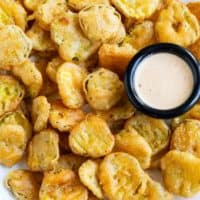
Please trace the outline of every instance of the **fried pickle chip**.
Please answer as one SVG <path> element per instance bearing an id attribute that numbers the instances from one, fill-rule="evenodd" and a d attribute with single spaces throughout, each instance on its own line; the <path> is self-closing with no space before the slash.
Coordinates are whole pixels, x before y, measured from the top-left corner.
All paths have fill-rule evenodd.
<path id="1" fill-rule="evenodd" d="M 54 42 L 59 45 L 59 53 L 60 57 L 66 61 L 82 62 L 86 60 L 93 54 L 96 52 L 100 45 L 100 43 L 94 42 L 92 42 L 86 38 L 83 34 L 79 24 L 79 20 L 78 15 L 77 13 L 73 13 L 69 11 L 69 12 L 66 13 L 55 19 L 51 25 L 51 36 Z"/>
<path id="2" fill-rule="evenodd" d="M 35 135 L 29 144 L 28 153 L 28 158 L 27 163 L 29 167 L 32 171 L 42 171 L 49 170 L 53 169 L 57 162 L 59 157 L 59 139 L 58 135 L 55 131 L 50 129 L 46 129 Z"/>
<path id="3" fill-rule="evenodd" d="M 173 119 L 171 125 L 174 130 L 178 125 L 179 125 L 186 119 L 193 119 L 200 120 L 200 104 L 196 104 L 195 106 L 194 104 L 194 107 L 184 114 Z"/>
<path id="4" fill-rule="evenodd" d="M 143 169 L 149 168 L 151 161 L 152 152 L 151 148 L 144 138 L 141 136 L 133 129 L 125 130 L 125 129 L 115 135 L 115 151 L 128 153 L 132 155 L 138 160 L 140 164 Z"/>
<path id="5" fill-rule="evenodd" d="M 51 108 L 49 117 L 49 121 L 52 126 L 52 127 L 57 129 L 61 132 L 67 132 L 69 131 L 76 125 L 81 121 L 83 120 L 85 115 L 84 114 L 82 110 L 78 109 L 70 109 L 65 107 L 60 101 L 56 101 L 51 104 Z"/>
<path id="6" fill-rule="evenodd" d="M 118 153 L 114 153 L 110 154 L 104 158 L 104 159 L 101 163 L 99 169 L 99 176 L 100 184 L 102 187 L 106 197 L 107 197 L 111 200 L 137 199 L 133 196 L 137 195 L 146 183 L 147 179 L 147 177 L 141 168 L 138 161 L 132 156 L 129 154 L 121 152 Z"/>
<path id="7" fill-rule="evenodd" d="M 15 24 L 15 23 L 12 17 L 10 16 L 0 7 L 0 26 L 8 25 Z"/>
<path id="8" fill-rule="evenodd" d="M 126 44 L 121 45 L 113 44 L 103 44 L 99 50 L 98 53 L 99 63 L 100 67 L 106 68 L 122 76 L 124 75 L 128 65 L 131 60 L 136 53 L 138 51 L 131 46 L 132 45 Z"/>
<path id="9" fill-rule="evenodd" d="M 161 162 L 161 166 L 164 183 L 165 186 L 168 191 L 180 196 L 189 197 L 193 196 L 194 195 L 198 192 L 200 191 L 200 159 L 187 152 L 182 152 L 175 150 L 168 152 Z"/>
<path id="10" fill-rule="evenodd" d="M 69 108 L 76 109 L 82 107 L 84 103 L 84 98 L 82 86 L 83 82 L 87 75 L 86 71 L 82 68 L 72 63 L 63 63 L 59 68 L 56 75 L 57 79 L 58 89 L 59 89 L 59 93 L 61 97 L 63 104 Z"/>
<path id="11" fill-rule="evenodd" d="M 40 182 L 38 179 L 40 175 L 37 173 L 25 170 L 14 170 L 7 175 L 5 182 L 6 186 L 18 200 L 35 200 L 39 199 L 39 196 Z"/>
<path id="12" fill-rule="evenodd" d="M 138 24 L 137 24 L 130 29 L 129 33 L 124 40 L 124 43 L 128 43 L 132 45 L 134 49 L 140 50 L 141 49 L 145 47 L 154 43 L 155 43 L 156 39 L 155 40 L 154 26 L 153 22 L 149 21 L 144 21 Z"/>
<path id="13" fill-rule="evenodd" d="M 34 130 L 35 132 L 39 132 L 46 128 L 47 128 L 48 118 L 49 120 L 50 109 L 51 105 L 48 102 L 46 97 L 44 96 L 39 96 L 33 100 L 32 105 L 32 118 L 34 125 Z"/>
<path id="14" fill-rule="evenodd" d="M 0 75 L 0 116 L 8 112 L 15 110 L 22 100 L 25 92 L 23 86 L 16 80 L 13 77 L 5 75 Z"/>
<path id="15" fill-rule="evenodd" d="M 193 155 L 199 157 L 200 159 L 200 121 L 196 120 L 188 119 L 184 121 L 174 130 L 174 131 L 172 135 L 171 144 L 170 148 L 173 149 L 179 150 L 180 151 L 192 153 Z"/>
<path id="16" fill-rule="evenodd" d="M 83 9 L 83 8 L 91 5 L 100 4 L 110 5 L 110 4 L 109 0 L 68 0 L 68 6 L 77 11 L 79 11 Z"/>
<path id="17" fill-rule="evenodd" d="M 78 178 L 74 172 L 68 169 L 61 169 L 57 170 L 48 172 L 45 172 L 44 177 L 41 188 L 40 189 L 39 196 L 40 200 L 45 200 L 49 199 L 58 200 L 65 200 L 63 199 L 72 200 L 88 200 L 88 192 L 86 188 L 81 184 Z"/>
<path id="18" fill-rule="evenodd" d="M 103 68 L 101 68 L 96 71 L 92 73 L 90 73 L 84 81 L 83 86 L 84 92 L 87 100 L 91 107 L 95 109 L 96 110 L 108 110 L 119 102 L 122 97 L 124 90 L 123 84 L 121 80 L 119 79 L 118 75 L 111 71 Z"/>
<path id="19" fill-rule="evenodd" d="M 1 125 L 0 128 L 0 163 L 8 167 L 10 167 L 14 165 L 22 159 L 23 154 L 24 154 L 27 142 L 27 136 L 25 131 L 22 126 L 18 125 Z"/>
<path id="20" fill-rule="evenodd" d="M 56 46 L 54 42 L 52 41 L 50 37 L 50 33 L 46 31 L 39 27 L 40 26 L 36 23 L 34 23 L 30 29 L 26 32 L 26 35 L 31 39 L 33 47 L 34 50 L 41 51 L 54 51 L 56 50 Z"/>
<path id="21" fill-rule="evenodd" d="M 28 93 L 27 95 L 33 98 L 37 96 L 39 93 L 42 87 L 43 81 L 42 76 L 40 72 L 37 68 L 35 64 L 36 63 L 34 63 L 27 59 L 27 60 L 23 62 L 23 63 L 19 65 L 13 66 L 12 71 L 14 75 L 20 78 L 26 87 L 27 93 Z"/>
<path id="22" fill-rule="evenodd" d="M 169 143 L 170 135 L 170 130 L 164 120 L 157 119 L 141 114 L 136 114 L 135 116 L 130 119 L 126 122 L 125 127 L 127 129 L 131 128 L 130 129 L 134 128 L 138 133 L 139 134 L 145 138 L 145 139 L 149 144 L 152 149 L 152 152 L 154 156 L 156 154 L 167 147 Z"/>
<path id="23" fill-rule="evenodd" d="M 184 46 L 188 46 L 194 43 L 199 38 L 200 34 L 200 27 L 199 23 L 197 19 L 189 10 L 185 4 L 179 1 L 173 0 L 172 0 L 165 9 L 162 10 L 155 25 L 155 31 L 158 37 L 159 42 L 169 42 Z"/>
<path id="24" fill-rule="evenodd" d="M 35 62 L 35 64 L 37 68 L 40 72 L 41 73 L 43 82 L 42 87 L 39 93 L 42 96 L 48 96 L 56 92 L 57 92 L 57 85 L 53 82 L 50 80 L 49 79 L 46 73 L 46 69 L 48 62 L 48 60 L 49 58 L 47 53 L 47 59 L 44 54 L 44 57 L 43 55 L 39 55 L 38 61 L 37 59 Z M 51 53 L 50 55 L 49 54 L 50 58 L 52 57 Z"/>
<path id="25" fill-rule="evenodd" d="M 78 172 L 79 168 L 86 159 L 87 158 L 83 157 L 69 153 L 70 154 L 61 155 L 55 168 L 57 169 L 61 168 L 62 169 L 69 169 L 73 171 Z"/>
<path id="26" fill-rule="evenodd" d="M 12 18 L 16 25 L 20 27 L 23 30 L 25 30 L 27 23 L 27 13 L 23 6 L 17 1 L 13 0 L 1 0 L 0 3 L 0 8 L 2 8 L 7 15 L 11 18 Z"/>
<path id="27" fill-rule="evenodd" d="M 37 7 L 34 13 L 36 19 L 40 27 L 41 27 L 45 30 L 50 30 L 50 26 L 53 20 L 61 14 L 66 12 L 67 8 L 67 4 L 66 0 L 44 0 L 46 1 L 42 1 Z"/>
<path id="28" fill-rule="evenodd" d="M 77 125 L 70 131 L 69 140 L 69 144 L 72 151 L 76 154 L 82 155 L 83 156 L 97 158 L 106 155 L 112 151 L 114 144 L 114 137 L 111 132 L 106 122 L 102 119 L 94 115 L 90 114 L 88 115 L 87 115 L 85 119 Z"/>
<path id="29" fill-rule="evenodd" d="M 101 117 L 102 118 L 107 122 L 111 129 L 118 123 L 120 123 L 120 122 L 130 118 L 131 117 L 132 117 L 135 111 L 135 109 L 128 99 L 128 98 L 125 94 L 120 101 L 115 105 L 117 106 L 112 107 L 110 110 L 106 111 L 96 111 L 97 116 Z"/>
<path id="30" fill-rule="evenodd" d="M 46 73 L 48 77 L 51 81 L 56 83 L 57 82 L 56 77 L 57 72 L 58 68 L 65 62 L 59 57 L 56 57 L 52 59 L 48 64 L 46 68 Z"/>
<path id="31" fill-rule="evenodd" d="M 39 5 L 39 4 L 43 2 L 43 0 L 23 0 L 24 5 L 28 10 L 35 11 Z"/>
<path id="32" fill-rule="evenodd" d="M 3 116 L 0 120 L 0 127 L 6 125 L 16 125 L 21 126 L 24 130 L 26 134 L 26 137 L 27 141 L 31 138 L 32 134 L 32 127 L 29 121 L 21 111 L 15 111 L 17 112 L 13 112 L 5 114 Z"/>
<path id="33" fill-rule="evenodd" d="M 143 20 L 146 18 L 150 17 L 156 10 L 160 3 L 160 1 L 158 0 L 142 0 L 144 1 L 138 0 L 133 1 L 125 0 L 111 0 L 111 2 L 125 17 L 134 19 L 135 20 Z"/>
<path id="34" fill-rule="evenodd" d="M 109 42 L 114 43 L 120 43 L 123 39 L 125 36 L 125 31 L 122 23 L 120 14 L 111 6 L 109 6 L 102 4 L 98 4 L 96 5 L 92 5 L 87 7 L 83 9 L 79 12 L 79 22 L 82 29 L 86 36 L 92 41 L 96 41 L 105 43 Z"/>
<path id="35" fill-rule="evenodd" d="M 200 2 L 191 2 L 187 4 L 187 6 L 192 13 L 196 16 L 199 21 L 200 21 Z"/>
<path id="36" fill-rule="evenodd" d="M 20 28 L 14 25 L 8 25 L 0 28 L 0 66 L 13 66 L 18 65 L 25 61 L 25 59 L 27 59 L 30 53 L 32 48 L 32 44 L 30 40 L 24 33 Z"/>
<path id="37" fill-rule="evenodd" d="M 147 182 L 147 184 L 145 190 L 141 195 L 140 193 L 136 199 L 140 199 L 157 200 L 172 200 L 173 198 L 173 196 L 165 190 L 163 186 L 161 184 L 151 180 L 150 178 Z"/>
<path id="38" fill-rule="evenodd" d="M 96 196 L 100 199 L 104 199 L 103 192 L 99 183 L 98 178 L 98 173 L 99 165 L 97 161 L 92 160 L 88 160 L 82 164 L 79 169 L 79 176 L 82 183 Z"/>

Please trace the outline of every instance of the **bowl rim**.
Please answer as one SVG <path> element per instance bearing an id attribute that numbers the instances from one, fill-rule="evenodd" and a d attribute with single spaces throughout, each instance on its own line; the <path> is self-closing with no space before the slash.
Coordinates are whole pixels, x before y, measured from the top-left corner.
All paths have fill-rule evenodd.
<path id="1" fill-rule="evenodd" d="M 129 99 L 130 101 L 137 109 L 145 114 L 149 115 L 153 117 L 158 118 L 168 119 L 173 118 L 185 113 L 186 112 L 193 107 L 195 103 L 199 100 L 200 96 L 200 65 L 197 59 L 190 51 L 183 47 L 175 44 L 169 43 L 160 43 L 152 45 L 151 45 L 141 50 L 133 57 L 128 66 L 127 70 L 125 74 L 124 82 L 126 91 Z M 194 81 L 194 85 L 193 90 L 190 96 L 184 103 L 179 106 L 175 108 L 166 110 L 162 110 L 150 107 L 150 106 L 144 103 L 137 93 L 136 90 L 134 82 L 135 73 L 140 63 L 146 58 L 154 54 L 158 54 L 159 53 L 170 53 L 175 55 L 181 58 L 187 63 L 191 70 L 193 75 Z"/>

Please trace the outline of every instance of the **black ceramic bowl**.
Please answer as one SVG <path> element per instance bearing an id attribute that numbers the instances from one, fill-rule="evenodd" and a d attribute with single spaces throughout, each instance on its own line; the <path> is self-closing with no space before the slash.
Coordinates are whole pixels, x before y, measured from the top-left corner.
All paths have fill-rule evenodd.
<path id="1" fill-rule="evenodd" d="M 135 55 L 129 64 L 127 71 L 125 75 L 125 86 L 129 99 L 136 108 L 142 112 L 153 117 L 167 119 L 175 117 L 180 115 L 186 112 L 191 108 L 193 107 L 195 103 L 199 100 L 200 96 L 200 66 L 198 61 L 191 52 L 184 48 L 180 46 L 174 44 L 168 43 L 159 43 L 145 48 Z M 140 98 L 137 93 L 135 87 L 135 81 L 133 81 L 135 78 L 135 73 L 141 61 L 142 61 L 149 56 L 158 53 L 170 53 L 180 57 L 181 58 L 189 65 L 193 74 L 194 82 L 194 87 L 191 96 L 181 105 L 175 108 L 168 110 L 161 110 L 153 108 L 144 103 Z"/>

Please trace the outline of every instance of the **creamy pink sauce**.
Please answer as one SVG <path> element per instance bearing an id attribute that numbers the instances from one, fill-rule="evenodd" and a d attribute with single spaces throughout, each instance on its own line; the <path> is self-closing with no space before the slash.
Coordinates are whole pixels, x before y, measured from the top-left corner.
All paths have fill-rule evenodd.
<path id="1" fill-rule="evenodd" d="M 136 92 L 143 102 L 151 107 L 156 109 L 167 110 L 175 108 L 182 104 L 188 99 L 192 92 L 194 84 L 194 81 L 192 72 L 188 65 L 184 60 L 177 56 L 169 53 L 159 53 L 150 56 L 144 59 L 140 64 L 136 72 L 135 81 Z"/>

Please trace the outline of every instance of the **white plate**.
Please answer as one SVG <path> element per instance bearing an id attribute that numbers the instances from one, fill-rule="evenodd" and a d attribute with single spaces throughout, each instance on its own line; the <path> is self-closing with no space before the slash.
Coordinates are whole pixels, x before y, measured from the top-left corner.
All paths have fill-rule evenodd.
<path id="1" fill-rule="evenodd" d="M 24 162 L 21 163 L 11 168 L 7 168 L 0 165 L 0 200 L 13 200 L 15 199 L 7 190 L 4 186 L 4 179 L 8 172 L 18 168 L 25 169 L 26 167 L 24 163 Z M 196 197 L 190 198 L 185 198 L 175 197 L 174 200 L 200 200 L 200 193 L 195 196 Z M 159 181 L 161 181 L 161 176 L 159 172 L 157 171 L 150 172 L 150 173 L 153 178 Z M 181 0 L 184 2 L 189 2 L 200 1 L 200 0 Z"/>

